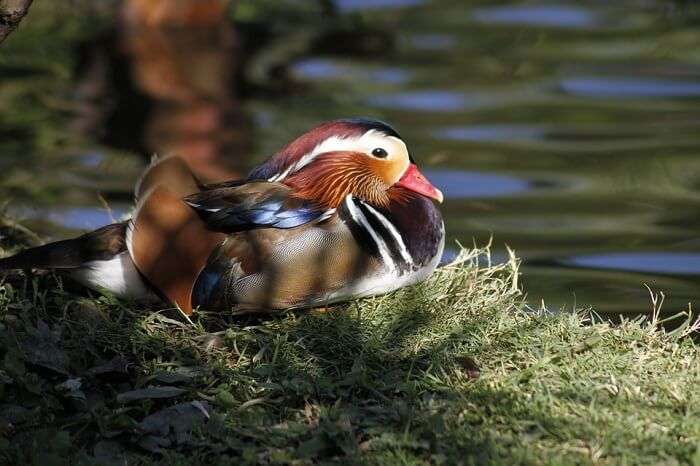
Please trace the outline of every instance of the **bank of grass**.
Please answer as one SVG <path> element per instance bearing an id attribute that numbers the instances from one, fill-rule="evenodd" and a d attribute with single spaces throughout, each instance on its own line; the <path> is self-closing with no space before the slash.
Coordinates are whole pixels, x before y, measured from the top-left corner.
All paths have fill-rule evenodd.
<path id="1" fill-rule="evenodd" d="M 525 307 L 517 287 L 517 261 L 491 266 L 485 250 L 463 251 L 455 264 L 441 269 L 424 285 L 322 311 L 290 313 L 268 318 L 230 318 L 199 312 L 190 324 L 174 312 L 140 308 L 103 297 L 80 295 L 52 275 L 9 281 L 0 288 L 0 368 L 0 464 L 306 464 L 311 463 L 376 464 L 700 464 L 700 353 L 692 339 L 690 322 L 669 334 L 653 319 L 625 321 L 615 326 L 592 320 L 588 312 L 554 314 Z"/>

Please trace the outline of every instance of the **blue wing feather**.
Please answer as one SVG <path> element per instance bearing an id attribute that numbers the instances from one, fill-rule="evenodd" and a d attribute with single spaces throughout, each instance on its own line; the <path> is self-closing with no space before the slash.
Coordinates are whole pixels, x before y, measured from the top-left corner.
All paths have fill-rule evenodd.
<path id="1" fill-rule="evenodd" d="M 184 199 L 200 216 L 211 230 L 227 232 L 243 231 L 258 228 L 274 228 L 285 229 L 294 228 L 317 220 L 324 216 L 326 210 L 308 201 L 292 197 L 290 188 L 279 183 L 255 182 L 232 187 L 229 186 L 202 191 Z"/>

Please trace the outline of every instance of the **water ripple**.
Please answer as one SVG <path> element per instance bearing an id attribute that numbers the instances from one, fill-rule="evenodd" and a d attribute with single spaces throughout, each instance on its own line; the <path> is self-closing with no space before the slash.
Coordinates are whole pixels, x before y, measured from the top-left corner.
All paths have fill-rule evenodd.
<path id="1" fill-rule="evenodd" d="M 335 0 L 336 7 L 342 12 L 359 11 L 363 10 L 393 8 L 392 9 L 414 6 L 421 4 L 425 0 Z"/>
<path id="2" fill-rule="evenodd" d="M 565 93 L 581 97 L 628 99 L 632 98 L 669 98 L 700 97 L 700 81 L 690 81 L 659 78 L 629 77 L 615 77 L 584 76 L 563 79 L 560 83 L 560 88 Z"/>
<path id="3" fill-rule="evenodd" d="M 567 259 L 561 262 L 579 267 L 603 269 L 611 269 L 638 272 L 689 275 L 700 275 L 700 252 L 655 252 L 646 252 L 608 253 L 576 256 Z"/>
<path id="4" fill-rule="evenodd" d="M 39 220 L 45 220 L 71 230 L 92 230 L 122 219 L 131 208 L 125 205 L 123 206 L 111 206 L 111 212 L 101 207 L 74 207 L 54 208 L 50 210 L 29 208 L 19 208 L 13 213 L 19 217 L 26 217 Z"/>
<path id="5" fill-rule="evenodd" d="M 529 181 L 515 177 L 499 174 L 460 171 L 454 170 L 436 170 L 426 169 L 425 174 L 433 184 L 439 187 L 447 199 L 468 198 L 487 198 L 507 196 L 529 190 L 531 185 Z"/>
<path id="6" fill-rule="evenodd" d="M 403 110 L 412 110 L 442 112 L 453 112 L 462 110 L 468 108 L 476 108 L 484 103 L 483 97 L 475 95 L 468 98 L 463 93 L 459 92 L 444 90 L 424 90 L 420 91 L 410 91 L 398 93 L 383 94 L 373 96 L 368 99 L 370 104 L 375 106 Z"/>
<path id="7" fill-rule="evenodd" d="M 479 125 L 448 127 L 436 130 L 432 133 L 439 138 L 450 140 L 487 142 L 507 140 L 507 141 L 522 140 L 534 140 L 543 139 L 547 133 L 543 127 L 526 125 L 508 124 L 494 124 L 492 125 Z"/>
<path id="8" fill-rule="evenodd" d="M 566 28 L 582 28 L 596 26 L 600 22 L 597 14 L 578 6 L 566 5 L 535 5 L 511 5 L 479 8 L 473 11 L 473 17 L 476 21 L 491 24 L 516 25 L 523 25 L 543 27 Z"/>
<path id="9" fill-rule="evenodd" d="M 400 68 L 386 67 L 371 68 L 345 64 L 332 60 L 320 58 L 309 58 L 296 62 L 292 67 L 292 72 L 299 77 L 314 80 L 337 79 L 360 79 L 389 84 L 401 84 L 408 80 L 409 76 L 409 72 Z"/>

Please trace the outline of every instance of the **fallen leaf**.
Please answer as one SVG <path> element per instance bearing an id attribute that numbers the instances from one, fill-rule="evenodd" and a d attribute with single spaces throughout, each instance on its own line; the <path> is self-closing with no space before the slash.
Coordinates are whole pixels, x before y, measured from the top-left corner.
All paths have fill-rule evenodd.
<path id="1" fill-rule="evenodd" d="M 80 390 L 82 383 L 80 378 L 69 378 L 64 382 L 56 385 L 56 389 L 66 391 L 73 391 Z"/>
<path id="2" fill-rule="evenodd" d="M 146 436 L 139 440 L 139 445 L 146 450 L 152 452 L 157 453 L 170 446 L 171 442 L 168 438 L 149 435 L 150 436 Z"/>
<path id="3" fill-rule="evenodd" d="M 116 400 L 120 403 L 126 403 L 146 399 L 156 399 L 176 397 L 186 392 L 186 390 L 180 388 L 168 386 L 163 386 L 161 387 L 149 387 L 141 389 L 124 392 L 117 395 Z"/>
<path id="4" fill-rule="evenodd" d="M 128 363 L 126 359 L 120 356 L 116 356 L 108 362 L 91 368 L 86 371 L 84 375 L 93 376 L 108 374 L 127 374 Z"/>
<path id="5" fill-rule="evenodd" d="M 36 328 L 27 327 L 28 334 L 19 339 L 19 345 L 24 355 L 25 360 L 35 365 L 43 367 L 68 376 L 68 370 L 69 358 L 58 344 L 60 340 L 60 332 L 52 332 L 46 323 L 39 319 Z"/>
<path id="6" fill-rule="evenodd" d="M 145 436 L 139 443 L 144 448 L 150 451 L 167 446 L 172 442 L 179 444 L 187 443 L 190 439 L 192 430 L 195 426 L 204 422 L 209 419 L 209 404 L 198 401 L 183 403 L 163 409 L 147 417 L 136 426 L 137 432 Z"/>

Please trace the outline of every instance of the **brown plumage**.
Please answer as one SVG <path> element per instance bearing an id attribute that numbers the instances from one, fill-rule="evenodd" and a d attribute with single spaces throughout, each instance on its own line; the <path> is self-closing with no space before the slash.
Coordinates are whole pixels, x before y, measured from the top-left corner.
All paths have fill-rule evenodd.
<path id="1" fill-rule="evenodd" d="M 136 266 L 149 283 L 187 314 L 192 312 L 191 293 L 195 280 L 205 265 L 210 253 L 224 240 L 225 234 L 210 231 L 194 211 L 164 187 L 160 186 L 153 190 L 134 216 L 131 248 L 130 252 Z"/>
<path id="2" fill-rule="evenodd" d="M 137 208 L 130 225 L 131 256 L 140 273 L 166 298 L 177 305 L 186 315 L 192 312 L 191 294 L 194 283 L 214 248 L 223 241 L 224 235 L 207 229 L 204 223 L 195 212 L 182 201 L 183 197 L 200 192 L 200 184 L 181 158 L 170 157 L 156 161 L 144 175 L 136 189 Z"/>

